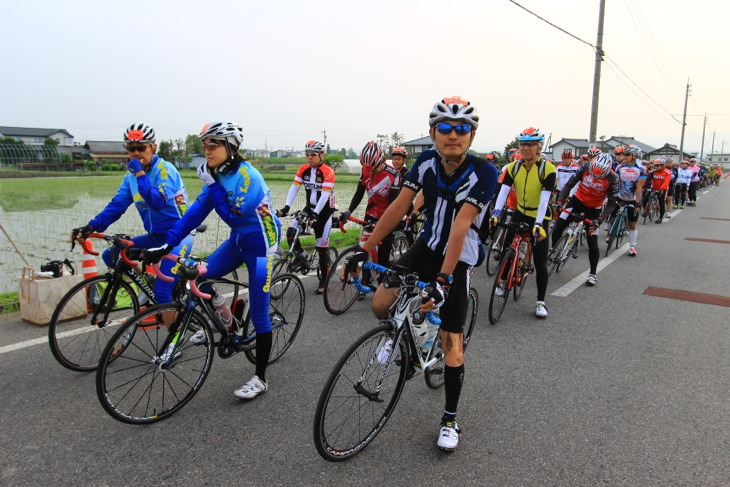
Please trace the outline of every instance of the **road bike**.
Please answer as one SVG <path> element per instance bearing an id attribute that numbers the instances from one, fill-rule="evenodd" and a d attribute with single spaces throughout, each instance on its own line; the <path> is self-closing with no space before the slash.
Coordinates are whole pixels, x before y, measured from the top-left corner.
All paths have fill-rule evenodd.
<path id="1" fill-rule="evenodd" d="M 342 272 L 345 263 L 360 246 L 356 245 L 344 250 L 333 263 L 331 270 L 325 281 L 324 290 L 324 304 L 327 311 L 334 315 L 342 314 L 350 308 L 356 301 L 364 296 L 352 284 L 351 277 Z M 395 235 L 389 259 L 394 262 L 407 251 L 410 245 L 406 236 L 402 233 Z M 376 223 L 350 216 L 347 220 L 360 226 L 359 244 L 366 242 L 369 238 Z M 370 275 L 370 271 L 366 269 L 363 273 L 363 279 L 366 286 L 375 281 L 374 277 Z M 378 263 L 377 247 L 370 252 L 370 261 Z M 347 233 L 343 221 L 338 225 L 343 233 Z"/>
<path id="2" fill-rule="evenodd" d="M 107 413 L 119 421 L 134 424 L 148 424 L 167 418 L 183 407 L 201 388 L 210 370 L 215 350 L 220 358 L 228 358 L 241 351 L 251 363 L 256 364 L 255 342 L 256 334 L 249 317 L 248 300 L 236 298 L 248 287 L 247 283 L 225 278 L 205 279 L 199 283 L 195 280 L 206 272 L 202 259 L 194 258 L 181 259 L 167 255 L 178 262 L 179 280 L 186 292 L 175 302 L 153 306 L 137 314 L 115 333 L 102 353 L 96 377 L 96 387 L 98 399 Z M 269 363 L 275 362 L 290 348 L 301 326 L 305 308 L 304 288 L 299 278 L 292 274 L 281 274 L 272 278 L 269 285 L 271 290 L 270 314 L 272 329 L 272 347 Z M 232 309 L 233 318 L 229 329 L 223 322 L 211 302 L 213 295 L 223 296 Z M 158 279 L 172 279 L 167 276 L 158 272 Z"/>
<path id="3" fill-rule="evenodd" d="M 429 285 L 419 281 L 418 275 L 396 265 L 390 269 L 367 261 L 362 267 L 385 274 L 385 281 L 389 287 L 397 288 L 397 299 L 391 308 L 392 316 L 358 338 L 340 358 L 326 381 L 318 401 L 313 424 L 313 435 L 316 449 L 323 458 L 330 461 L 343 461 L 357 454 L 370 444 L 389 419 L 402 393 L 406 381 L 422 371 L 427 387 L 435 389 L 444 384 L 444 356 L 441 346 L 441 337 L 437 330 L 440 320 L 433 312 L 423 314 L 420 310 L 423 299 L 421 290 Z M 475 324 L 478 305 L 476 291 L 472 289 L 469 294 L 470 307 L 464 329 L 464 350 L 466 351 Z M 371 291 L 361 286 L 358 277 L 353 277 L 353 285 L 362 287 L 362 293 Z"/>
<path id="4" fill-rule="evenodd" d="M 486 259 L 486 269 L 488 276 L 493 276 L 496 272 L 499 266 L 504 246 L 504 242 L 507 229 L 502 226 L 497 225 L 491 230 L 489 238 L 485 244 L 487 248 Z M 513 213 L 512 209 L 506 209 L 502 218 L 501 218 L 503 222 L 509 222 Z"/>
<path id="5" fill-rule="evenodd" d="M 511 290 L 514 300 L 518 300 L 524 288 L 528 275 L 534 271 L 531 261 L 532 259 L 531 226 L 523 222 L 506 222 L 497 224 L 515 231 L 514 237 L 510 245 L 505 251 L 495 277 L 491 292 L 489 306 L 489 320 L 492 325 L 496 324 L 500 318 L 506 306 Z"/>
<path id="6" fill-rule="evenodd" d="M 323 278 L 319 263 L 319 253 L 315 247 L 310 251 L 303 248 L 299 240 L 301 236 L 308 235 L 313 235 L 313 231 L 312 226 L 314 221 L 310 219 L 306 213 L 302 211 L 295 211 L 291 216 L 295 223 L 294 229 L 295 233 L 290 249 L 282 252 L 281 256 L 274 265 L 273 270 L 273 275 L 285 273 L 300 273 L 304 276 L 314 270 L 320 282 Z M 338 250 L 331 246 L 329 248 L 330 262 L 334 262 L 338 255 Z"/>
<path id="7" fill-rule="evenodd" d="M 656 190 L 649 190 L 646 202 L 643 207 L 643 213 L 642 211 L 643 220 L 642 224 L 646 224 L 647 219 L 651 222 L 658 218 L 660 213 L 659 197 L 660 191 Z"/>
<path id="8" fill-rule="evenodd" d="M 574 213 L 569 209 L 564 209 L 563 212 L 569 213 L 568 217 L 569 223 L 563 234 L 553 247 L 552 252 L 548 257 L 547 266 L 548 264 L 548 276 L 554 272 L 559 273 L 564 267 L 571 255 L 574 259 L 578 258 L 577 250 L 579 245 L 585 234 L 585 224 L 590 224 L 590 220 L 585 219 L 584 212 Z"/>
<path id="9" fill-rule="evenodd" d="M 615 249 L 619 248 L 624 237 L 628 236 L 629 230 L 629 222 L 628 211 L 629 207 L 632 203 L 621 204 L 612 223 L 606 240 L 607 246 L 605 254 L 607 257 L 613 244 L 615 243 Z"/>

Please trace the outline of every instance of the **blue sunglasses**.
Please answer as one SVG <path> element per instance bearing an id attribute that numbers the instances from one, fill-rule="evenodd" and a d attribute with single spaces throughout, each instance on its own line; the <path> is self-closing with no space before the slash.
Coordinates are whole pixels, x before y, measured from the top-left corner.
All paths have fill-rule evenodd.
<path id="1" fill-rule="evenodd" d="M 448 123 L 438 123 L 435 127 L 439 133 L 444 135 L 448 135 L 455 130 L 458 135 L 465 135 L 471 132 L 472 128 L 469 124 L 464 124 L 452 125 Z"/>

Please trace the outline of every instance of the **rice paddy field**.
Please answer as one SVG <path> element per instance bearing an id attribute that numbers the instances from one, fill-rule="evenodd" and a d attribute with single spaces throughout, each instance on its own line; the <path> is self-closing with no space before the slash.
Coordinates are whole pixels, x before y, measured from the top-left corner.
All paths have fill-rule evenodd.
<path id="1" fill-rule="evenodd" d="M 123 176 L 121 172 L 109 176 L 87 177 L 52 177 L 0 179 L 0 221 L 29 263 L 38 271 L 44 262 L 68 258 L 80 265 L 81 251 L 77 246 L 74 251 L 70 250 L 69 236 L 71 229 L 85 224 L 106 206 L 116 192 Z M 0 235 L 0 293 L 16 292 L 25 262 L 4 235 Z M 229 228 L 213 211 L 204 222 L 209 226 L 206 232 L 196 236 L 194 251 L 195 255 L 208 255 L 229 237 Z M 106 232 L 136 235 L 144 232 L 140 218 L 135 208 L 131 205 L 122 218 L 110 227 Z M 266 179 L 272 194 L 275 209 L 284 206 L 286 195 L 291 185 L 291 178 L 278 176 Z M 350 177 L 337 182 L 335 189 L 337 206 L 341 209 L 347 207 L 356 188 L 356 178 Z M 201 191 L 202 182 L 196 177 L 182 174 L 191 203 Z M 298 209 L 304 206 L 304 190 L 301 189 L 292 208 Z M 342 237 L 342 232 L 332 233 L 333 241 L 335 236 Z M 285 229 L 290 222 L 285 218 L 282 224 Z M 100 250 L 100 241 L 96 241 L 96 250 Z M 100 260 L 98 264 L 100 270 L 104 268 Z"/>

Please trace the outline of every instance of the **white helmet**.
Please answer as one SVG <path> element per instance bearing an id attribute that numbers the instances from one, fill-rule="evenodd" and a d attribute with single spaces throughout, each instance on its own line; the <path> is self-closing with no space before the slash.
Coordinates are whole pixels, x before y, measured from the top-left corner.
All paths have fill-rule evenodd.
<path id="1" fill-rule="evenodd" d="M 467 101 L 457 96 L 445 98 L 435 104 L 432 109 L 429 115 L 429 123 L 430 127 L 434 127 L 438 123 L 445 120 L 461 121 L 471 126 L 474 131 L 478 128 L 479 117 L 476 108 Z"/>
<path id="2" fill-rule="evenodd" d="M 315 140 L 309 140 L 305 145 L 305 152 L 312 152 L 320 154 L 323 154 L 325 151 L 324 145 L 320 142 Z"/>
<path id="3" fill-rule="evenodd" d="M 207 139 L 224 140 L 237 148 L 241 147 L 243 140 L 242 128 L 235 123 L 224 120 L 215 120 L 206 124 L 201 130 L 199 136 L 200 140 Z"/>
<path id="4" fill-rule="evenodd" d="M 610 171 L 612 164 L 612 160 L 611 155 L 601 152 L 590 162 L 590 171 L 593 177 L 601 178 L 607 176 Z"/>
<path id="5" fill-rule="evenodd" d="M 146 143 L 154 143 L 156 139 L 155 132 L 151 127 L 143 123 L 136 123 L 127 128 L 124 133 L 124 139 L 125 143 L 131 142 Z"/>

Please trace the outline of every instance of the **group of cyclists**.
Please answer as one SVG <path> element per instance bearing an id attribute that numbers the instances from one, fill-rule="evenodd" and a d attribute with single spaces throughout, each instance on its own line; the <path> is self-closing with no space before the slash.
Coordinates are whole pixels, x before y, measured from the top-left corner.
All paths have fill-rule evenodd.
<path id="1" fill-rule="evenodd" d="M 123 134 L 129 158 L 126 174 L 115 196 L 97 216 L 72 232 L 72 238 L 86 238 L 91 232 L 103 232 L 134 203 L 147 233 L 132 238 L 147 263 L 159 262 L 168 252 L 184 258 L 193 249 L 195 229 L 212 210 L 231 228 L 230 237 L 207 258 L 207 277 L 220 277 L 245 264 L 249 275 L 250 316 L 256 332 L 256 372 L 234 395 L 243 400 L 252 399 L 267 391 L 266 367 L 273 342 L 269 312 L 271 271 L 281 237 L 281 219 L 288 215 L 302 185 L 307 196 L 301 213 L 312 222 L 321 275 L 315 293 L 324 294 L 326 278 L 331 271 L 329 236 L 332 224 L 345 223 L 366 196 L 365 221 L 372 226 L 372 233 L 349 258 L 342 271 L 343 277 L 361 274 L 363 264 L 375 254 L 381 265 L 397 264 L 413 272 L 430 285 L 425 289 L 421 312 L 440 308 L 440 336 L 445 359 L 444 378 L 445 403 L 439 423 L 437 446 L 447 452 L 457 448 L 461 431 L 456 419 L 465 373 L 463 339 L 472 269 L 484 259 L 484 243 L 491 227 L 508 214 L 512 221 L 528 223 L 534 237 L 533 258 L 537 281 L 536 318 L 545 319 L 548 313 L 545 301 L 551 246 L 560 238 L 571 212 L 583 212 L 587 217 L 590 270 L 587 285 L 595 285 L 600 223 L 607 222 L 619 205 L 629 205 L 629 256 L 637 256 L 637 223 L 645 187 L 666 192 L 666 209 L 676 208 L 671 199 L 676 193 L 679 206 L 694 205 L 700 174 L 695 160 L 683 161 L 678 169 L 665 160 L 641 162 L 638 146 L 618 147 L 612 155 L 591 149 L 586 160 L 575 159 L 571 150 L 564 151 L 559 165 L 543 158 L 541 150 L 545 137 L 539 129 L 527 128 L 517 136 L 518 148 L 509 153 L 510 162 L 500 170 L 496 154 L 478 157 L 469 151 L 480 123 L 476 107 L 461 97 L 450 97 L 436 101 L 429 114 L 429 131 L 434 147 L 419 154 L 412 167 L 407 166 L 409 155 L 404 148 L 394 148 L 389 155 L 374 140 L 367 143 L 360 153 L 361 173 L 356 192 L 346 209 L 337 214 L 334 197 L 335 171 L 324 162 L 325 147 L 314 139 L 305 144 L 306 163 L 299 167 L 282 208 L 274 209 L 270 190 L 259 171 L 240 155 L 244 132 L 238 124 L 221 119 L 206 124 L 199 134 L 207 160 L 196 171 L 204 186 L 192 205 L 176 167 L 158 156 L 154 129 L 143 123 L 132 124 Z M 405 253 L 390 263 L 394 230 L 420 213 L 424 221 L 420 234 Z M 397 292 L 384 282 L 366 282 L 374 292 L 371 308 L 376 318 L 388 319 Z M 171 301 L 173 284 L 157 279 L 153 287 L 160 303 Z M 286 233 L 287 243 L 305 266 L 306 262 L 292 222 Z M 174 261 L 162 260 L 162 271 L 174 274 Z M 102 256 L 109 267 L 117 257 L 111 249 Z M 190 340 L 207 340 L 205 334 L 194 334 Z M 172 347 L 166 353 L 181 353 Z M 665 205 L 657 222 L 664 217 Z"/>

